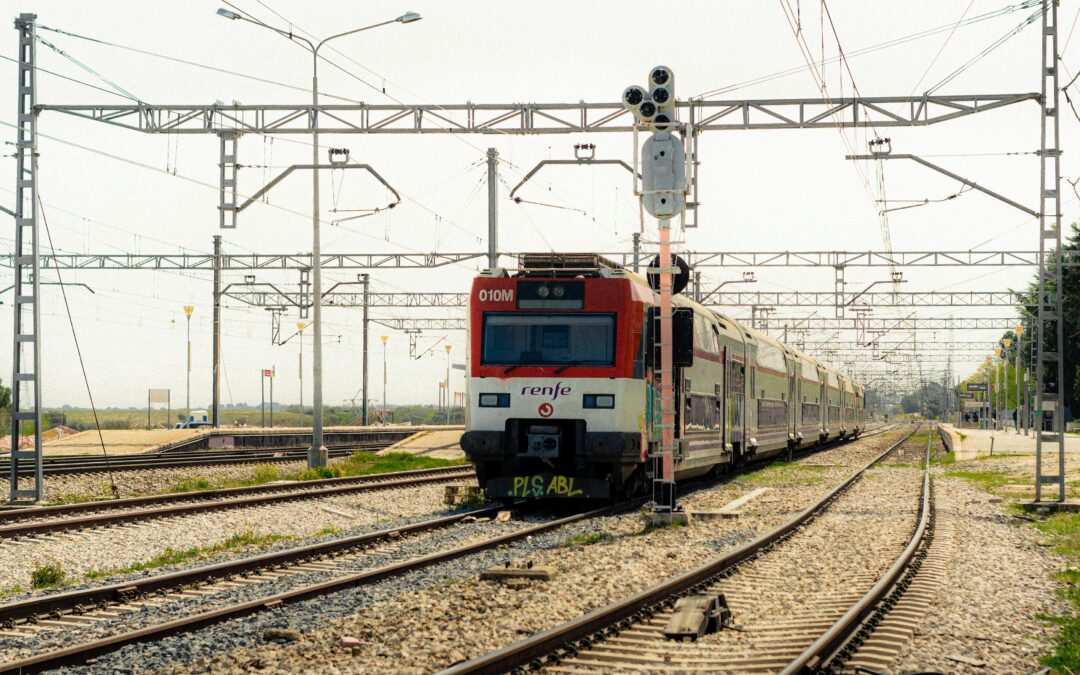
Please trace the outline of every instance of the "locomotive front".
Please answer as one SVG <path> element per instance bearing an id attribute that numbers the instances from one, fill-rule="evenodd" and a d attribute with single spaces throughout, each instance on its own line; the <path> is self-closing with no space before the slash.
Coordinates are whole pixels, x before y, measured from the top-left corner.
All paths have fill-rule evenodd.
<path id="1" fill-rule="evenodd" d="M 643 434 L 646 394 L 642 344 L 645 306 L 651 292 L 616 269 L 599 266 L 591 273 L 587 268 L 528 269 L 514 278 L 497 269 L 475 278 L 471 292 L 466 431 L 459 443 L 475 466 L 479 482 L 491 498 L 614 498 L 634 490 L 641 479 L 645 443 Z"/>

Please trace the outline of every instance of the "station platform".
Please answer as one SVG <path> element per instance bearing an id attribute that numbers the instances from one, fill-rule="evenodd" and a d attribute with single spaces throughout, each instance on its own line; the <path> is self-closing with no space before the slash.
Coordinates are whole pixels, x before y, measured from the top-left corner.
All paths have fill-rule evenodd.
<path id="1" fill-rule="evenodd" d="M 390 453 L 404 453 L 449 460 L 465 460 L 464 451 L 460 448 L 459 441 L 464 430 L 463 426 L 450 427 L 430 429 L 421 431 L 377 453 L 383 455 Z"/>
<path id="2" fill-rule="evenodd" d="M 953 449 L 958 460 L 971 459 L 976 457 L 1001 454 L 1034 455 L 1036 451 L 1036 444 L 1033 432 L 1017 434 L 1014 429 L 999 431 L 966 428 L 956 429 L 949 425 L 941 424 L 943 429 L 958 434 L 960 438 L 960 446 Z M 1065 433 L 1065 451 L 1069 454 L 1080 454 L 1080 435 Z M 1054 435 L 1051 447 L 1056 451 L 1057 441 Z M 1044 436 L 1044 451 L 1048 445 L 1046 436 Z"/>

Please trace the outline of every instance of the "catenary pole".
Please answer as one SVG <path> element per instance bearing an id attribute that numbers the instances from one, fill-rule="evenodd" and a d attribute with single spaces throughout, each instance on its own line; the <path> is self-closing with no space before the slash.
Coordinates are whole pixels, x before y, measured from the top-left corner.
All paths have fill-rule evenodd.
<path id="1" fill-rule="evenodd" d="M 213 273 L 213 318 L 212 359 L 212 423 L 214 428 L 219 427 L 220 393 L 221 320 L 221 304 L 222 288 L 221 283 L 222 261 L 222 237 L 214 234 L 213 241 L 214 262 Z"/>
<path id="2" fill-rule="evenodd" d="M 494 270 L 498 265 L 498 149 L 488 147 L 487 154 L 488 218 L 488 267 Z"/>
<path id="3" fill-rule="evenodd" d="M 370 302 L 369 289 L 369 274 L 364 273 L 360 275 L 361 279 L 363 300 L 362 317 L 362 424 L 366 426 L 369 422 L 369 306 Z"/>

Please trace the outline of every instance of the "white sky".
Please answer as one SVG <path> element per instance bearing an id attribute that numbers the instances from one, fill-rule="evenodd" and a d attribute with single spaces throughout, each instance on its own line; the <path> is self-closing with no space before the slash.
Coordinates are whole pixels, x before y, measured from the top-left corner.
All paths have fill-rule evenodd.
<path id="1" fill-rule="evenodd" d="M 425 18 L 341 39 L 327 56 L 352 73 L 408 103 L 612 101 L 660 62 L 674 68 L 679 99 L 805 63 L 779 2 L 542 2 L 286 2 L 282 0 L 236 0 L 236 7 L 277 26 L 293 25 L 321 37 L 416 10 Z M 212 135 L 173 137 L 141 134 L 47 112 L 38 125 L 43 134 L 148 165 L 145 169 L 43 137 L 40 142 L 41 195 L 57 249 L 72 252 L 208 252 L 217 229 L 218 140 Z M 690 250 L 883 250 L 877 211 L 836 130 L 707 132 L 701 142 L 701 227 L 684 235 Z M 570 158 L 575 142 L 596 142 L 598 157 L 631 159 L 631 138 L 615 134 L 541 137 L 323 136 L 322 145 L 349 148 L 354 159 L 372 164 L 406 199 L 387 214 L 323 229 L 324 252 L 469 251 L 486 248 L 485 148 L 494 145 L 511 165 L 501 169 L 510 186 L 543 158 Z M 184 400 L 184 304 L 195 304 L 193 406 L 207 405 L 210 397 L 211 274 L 87 271 L 63 277 L 94 289 L 68 289 L 95 399 L 100 406 L 140 405 L 148 387 L 172 387 L 174 401 Z M 35 11 L 46 26 L 305 88 L 310 85 L 310 56 L 268 30 L 215 16 L 219 2 L 25 2 L 9 6 L 9 15 Z M 638 212 L 625 170 L 569 167 L 544 171 L 521 195 L 587 212 L 513 204 L 500 189 L 500 250 L 629 250 Z M 1039 106 L 1031 102 L 926 128 L 884 130 L 896 152 L 917 153 L 1036 209 L 1039 164 L 1031 152 L 1039 148 Z M 148 103 L 299 103 L 310 98 L 300 91 L 203 70 L 42 30 L 39 35 Z M 1034 250 L 1038 241 L 1034 219 L 971 191 L 956 200 L 890 213 L 893 250 Z M 849 60 L 863 96 L 920 94 L 1021 22 L 1027 10 L 946 32 Z M 297 401 L 297 342 L 272 347 L 268 312 L 225 301 L 222 401 L 258 403 L 260 368 L 277 365 L 276 399 Z M 832 1 L 829 7 L 847 53 L 1011 5 L 1005 0 Z M 239 229 L 223 231 L 226 252 L 294 253 L 310 250 L 310 177 L 298 173 L 241 216 Z M 1039 23 L 1034 24 L 945 86 L 939 93 L 1016 93 L 1039 90 Z M 381 398 L 381 334 L 388 333 L 389 402 L 433 402 L 447 361 L 441 344 L 425 358 L 411 360 L 406 335 L 372 327 L 372 399 Z M 45 405 L 88 403 L 58 287 L 43 288 Z M 360 389 L 360 310 L 328 308 L 325 312 L 326 404 L 339 404 Z M 1033 270 L 1025 268 L 906 268 L 904 290 L 997 290 L 1024 286 Z M 373 290 L 466 291 L 478 264 L 422 271 L 373 270 Z M 888 197 L 895 199 L 938 199 L 957 192 L 959 184 L 907 161 L 884 164 Z M 249 134 L 240 143 L 241 163 L 279 167 L 311 161 L 305 137 L 268 140 Z M 356 172 L 323 180 L 323 219 L 336 202 L 341 209 L 382 206 L 387 194 Z M 757 271 L 759 284 L 729 289 L 832 291 L 831 268 Z M 807 70 L 726 93 L 725 99 L 821 96 Z M 124 103 L 123 99 L 41 73 L 38 103 Z M 320 68 L 321 91 L 374 103 L 390 102 L 380 93 L 324 63 Z M 806 41 L 818 58 L 823 45 L 818 2 L 790 0 L 801 12 Z M 108 87 L 44 45 L 38 45 L 39 66 Z M 1063 175 L 1078 173 L 1069 148 L 1079 125 L 1062 98 Z M 15 121 L 15 64 L 0 62 L 5 124 Z M 917 316 L 1013 316 L 1012 308 L 922 308 Z M 1066 72 L 1076 56 L 1070 42 L 1077 3 L 1065 2 L 1060 10 Z M 887 268 L 850 268 L 847 277 L 852 293 L 889 275 Z M 239 192 L 250 195 L 281 168 L 245 168 Z M 0 159 L 0 202 L 11 207 L 15 160 Z M 835 64 L 826 67 L 830 95 L 851 94 L 851 79 Z M 10 293 L 0 311 L 0 335 L 12 335 Z M 953 339 L 995 341 L 997 331 L 955 332 Z M 454 362 L 464 361 L 464 334 L 449 334 Z M 1065 183 L 1065 223 L 1076 219 L 1076 198 Z M 14 57 L 17 33 L 0 36 L 0 54 Z M 258 280 L 294 284 L 297 273 L 267 273 Z M 11 351 L 0 349 L 0 373 L 10 381 Z M 856 151 L 865 152 L 866 133 L 844 133 Z M 740 270 L 706 270 L 713 281 L 739 277 Z M 412 310 L 411 316 L 459 316 L 454 310 Z M 11 252 L 12 226 L 0 230 L 0 250 Z M 836 54 L 835 39 L 825 24 L 825 57 Z M 323 283 L 355 279 L 355 273 L 330 273 Z M 421 351 L 443 336 L 432 331 L 421 336 Z M 941 331 L 920 333 L 919 341 L 950 339 Z M 776 316 L 806 316 L 806 308 L 786 308 Z M 957 369 L 964 376 L 982 359 L 970 358 Z M 404 316 L 391 310 L 372 310 L 373 316 Z M 461 371 L 454 371 L 454 390 L 463 389 Z M 897 316 L 902 311 L 876 310 L 875 317 Z M 304 363 L 310 369 L 310 331 Z"/>

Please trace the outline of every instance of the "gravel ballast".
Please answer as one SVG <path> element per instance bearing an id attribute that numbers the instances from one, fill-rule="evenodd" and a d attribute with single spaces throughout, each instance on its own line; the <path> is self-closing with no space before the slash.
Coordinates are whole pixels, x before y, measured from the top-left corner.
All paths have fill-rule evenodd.
<path id="1" fill-rule="evenodd" d="M 672 528 L 643 533 L 643 520 L 636 514 L 601 518 L 561 528 L 507 548 L 444 563 L 419 572 L 216 626 L 147 647 L 135 645 L 99 659 L 97 667 L 138 670 L 163 669 L 167 672 L 244 671 L 257 667 L 269 672 L 363 670 L 374 672 L 422 672 L 492 649 L 653 584 L 660 579 L 700 563 L 782 521 L 830 488 L 899 437 L 873 437 L 800 460 L 818 466 L 804 470 L 787 468 L 762 475 L 767 479 L 739 476 L 718 487 L 693 493 L 684 502 L 689 508 L 712 509 L 757 487 L 771 486 L 770 493 L 748 505 L 739 519 L 700 522 L 689 528 Z M 480 570 L 509 561 L 554 567 L 556 580 L 521 588 L 477 580 Z M 300 632 L 300 641 L 282 645 L 263 641 L 263 631 L 269 627 L 294 629 Z M 342 636 L 355 636 L 364 643 L 355 657 L 337 646 Z M 567 546 L 572 537 L 589 542 L 599 537 L 600 544 Z"/>

